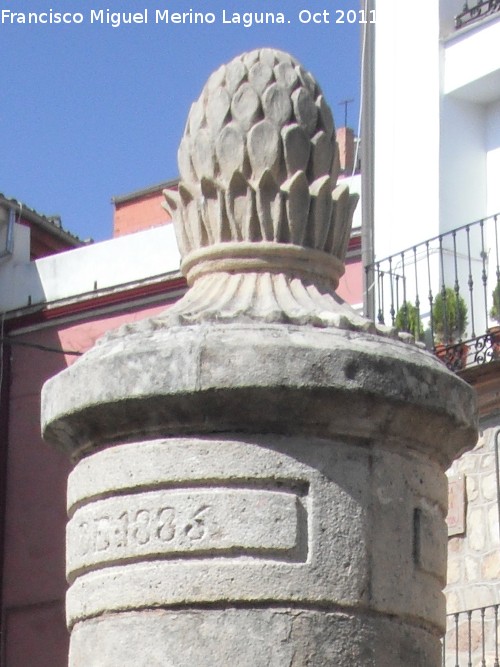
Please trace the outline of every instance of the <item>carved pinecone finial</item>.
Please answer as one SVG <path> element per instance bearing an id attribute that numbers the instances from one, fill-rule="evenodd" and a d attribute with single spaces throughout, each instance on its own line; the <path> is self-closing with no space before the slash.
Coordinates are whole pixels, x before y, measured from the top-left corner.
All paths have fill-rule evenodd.
<path id="1" fill-rule="evenodd" d="M 332 254 L 343 261 L 349 237 L 352 214 L 357 201 L 357 195 L 350 195 L 346 185 L 335 188 L 339 170 L 338 151 L 332 114 L 316 81 L 288 54 L 270 49 L 260 49 L 238 57 L 212 74 L 197 101 L 192 105 L 178 155 L 181 178 L 177 202 L 168 191 L 166 197 L 171 210 L 178 208 L 176 229 L 183 257 L 203 247 L 226 242 L 276 242 L 308 247 Z"/>
<path id="2" fill-rule="evenodd" d="M 165 191 L 166 207 L 172 214 L 182 258 L 181 268 L 192 288 L 169 312 L 168 319 L 182 323 L 209 320 L 231 321 L 244 319 L 367 328 L 368 323 L 333 294 L 342 274 L 353 214 L 358 198 L 344 185 L 337 186 L 339 159 L 332 114 L 315 79 L 290 55 L 273 49 L 260 49 L 239 56 L 212 74 L 197 101 L 192 105 L 178 154 L 180 178 L 178 192 Z"/>

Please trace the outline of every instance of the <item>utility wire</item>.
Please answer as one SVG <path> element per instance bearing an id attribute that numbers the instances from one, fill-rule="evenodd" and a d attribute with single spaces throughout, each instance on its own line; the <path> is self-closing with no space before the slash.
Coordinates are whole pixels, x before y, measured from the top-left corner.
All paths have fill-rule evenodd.
<path id="1" fill-rule="evenodd" d="M 0 338 L 0 350 L 2 350 L 4 343 L 11 345 L 15 345 L 37 349 L 39 350 L 67 355 L 82 356 L 83 352 L 79 351 L 71 350 L 66 350 L 43 345 L 41 344 L 31 343 L 23 341 L 20 341 L 10 337 L 1 335 Z M 2 323 L 3 326 L 3 320 Z"/>

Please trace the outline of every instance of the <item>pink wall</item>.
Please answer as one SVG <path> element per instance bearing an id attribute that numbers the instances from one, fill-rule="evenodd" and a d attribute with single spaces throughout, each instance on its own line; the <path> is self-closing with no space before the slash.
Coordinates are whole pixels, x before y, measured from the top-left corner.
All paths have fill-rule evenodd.
<path id="1" fill-rule="evenodd" d="M 337 291 L 338 295 L 351 305 L 358 305 L 363 303 L 363 270 L 361 261 L 361 257 L 356 257 L 346 263 L 346 270 L 340 281 Z"/>
<path id="2" fill-rule="evenodd" d="M 7 477 L 5 539 L 4 547 L 2 661 L 7 667 L 67 667 L 68 639 L 64 617 L 64 600 L 66 588 L 64 561 L 66 479 L 70 469 L 68 458 L 42 441 L 40 434 L 40 392 L 44 381 L 78 358 L 25 347 L 12 346 Z M 17 337 L 18 340 L 57 348 L 85 351 L 106 331 L 119 325 L 163 310 L 166 304 L 101 318 L 87 317 L 77 323 L 48 327 Z"/>
<path id="3" fill-rule="evenodd" d="M 138 198 L 115 204 L 115 208 L 113 226 L 113 236 L 116 237 L 168 223 L 171 219 L 170 216 L 162 206 L 164 199 L 162 192 L 155 192 Z"/>

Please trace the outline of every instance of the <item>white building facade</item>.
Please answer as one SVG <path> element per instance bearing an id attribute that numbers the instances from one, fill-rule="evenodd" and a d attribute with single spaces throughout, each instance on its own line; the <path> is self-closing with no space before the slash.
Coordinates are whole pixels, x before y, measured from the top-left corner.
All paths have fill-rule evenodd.
<path id="1" fill-rule="evenodd" d="M 419 3 L 396 3 L 391 0 L 377 0 L 374 80 L 375 94 L 375 253 L 378 258 L 391 254 L 427 238 L 496 213 L 500 210 L 500 12 L 487 14 L 457 29 L 454 18 L 463 9 L 463 0 L 429 0 Z"/>
<path id="2" fill-rule="evenodd" d="M 456 362 L 456 354 L 446 358 L 478 391 L 481 435 L 477 448 L 457 461 L 449 472 L 452 492 L 449 518 L 448 625 L 443 666 L 498 665 L 500 626 L 500 535 L 499 528 L 500 354 L 494 336 L 493 292 L 499 280 L 500 202 L 500 2 L 485 0 L 426 0 L 416 3 L 374 0 L 376 11 L 372 56 L 365 62 L 369 108 L 373 108 L 372 136 L 364 176 L 374 178 L 372 220 L 365 217 L 362 224 L 372 224 L 374 261 L 367 285 L 375 315 L 390 325 L 405 302 L 416 307 L 424 329 L 432 330 L 425 343 L 436 350 L 438 327 L 435 302 L 446 287 L 463 300 L 467 311 L 464 330 L 444 341 L 453 351 L 466 347 L 466 361 Z"/>
<path id="3" fill-rule="evenodd" d="M 417 281 L 422 319 L 430 318 L 432 306 L 427 296 L 432 289 L 434 298 L 444 286 L 459 290 L 468 307 L 468 325 L 459 338 L 473 338 L 484 332 L 491 323 L 492 294 L 499 271 L 497 222 L 493 216 L 500 212 L 500 15 L 498 3 L 473 0 L 466 12 L 462 0 L 427 0 L 418 4 L 377 0 L 373 59 L 367 61 L 366 67 L 372 80 L 374 118 L 372 147 L 373 151 L 373 252 L 376 261 L 409 250 L 405 256 L 384 267 L 385 292 L 383 300 L 384 319 L 390 316 L 388 302 L 392 302 L 395 310 L 401 305 L 403 288 L 407 300 L 413 300 Z M 389 294 L 388 273 L 393 273 L 400 293 L 397 299 Z M 455 234 L 451 232 L 480 220 L 485 222 Z M 423 242 L 435 238 L 428 248 Z M 382 304 L 376 303 L 375 312 L 380 311 Z"/>

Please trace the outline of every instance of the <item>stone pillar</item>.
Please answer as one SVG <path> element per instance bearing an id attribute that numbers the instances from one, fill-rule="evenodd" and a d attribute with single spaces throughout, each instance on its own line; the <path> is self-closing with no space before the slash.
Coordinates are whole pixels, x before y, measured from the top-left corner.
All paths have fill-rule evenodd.
<path id="1" fill-rule="evenodd" d="M 337 186 L 338 153 L 331 113 L 314 78 L 287 54 L 266 49 L 242 55 L 213 74 L 191 111 L 179 152 L 181 178 L 178 193 L 165 192 L 174 219 L 190 291 L 164 315 L 113 331 L 72 366 L 45 384 L 42 404 L 44 437 L 67 451 L 76 463 L 68 483 L 67 573 L 68 577 L 67 616 L 71 634 L 70 667 L 305 667 L 378 667 L 439 666 L 444 617 L 443 587 L 446 573 L 446 468 L 453 458 L 476 441 L 473 392 L 431 355 L 364 320 L 336 296 L 356 201 L 345 186 Z"/>

